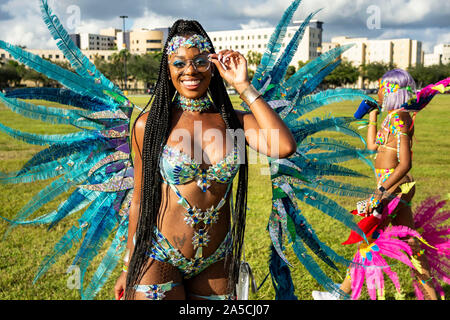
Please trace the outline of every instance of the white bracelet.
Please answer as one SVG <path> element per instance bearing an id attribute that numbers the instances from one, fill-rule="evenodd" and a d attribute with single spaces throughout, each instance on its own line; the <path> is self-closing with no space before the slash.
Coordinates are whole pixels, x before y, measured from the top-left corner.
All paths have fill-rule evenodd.
<path id="1" fill-rule="evenodd" d="M 130 249 L 127 248 L 126 251 L 123 261 L 124 263 L 128 263 L 129 261 Z"/>

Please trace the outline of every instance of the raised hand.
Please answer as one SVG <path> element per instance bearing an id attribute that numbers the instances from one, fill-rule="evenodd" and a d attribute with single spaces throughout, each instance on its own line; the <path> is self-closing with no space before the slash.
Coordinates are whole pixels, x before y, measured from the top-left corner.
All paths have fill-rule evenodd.
<path id="1" fill-rule="evenodd" d="M 244 56 L 240 53 L 236 51 L 230 50 L 223 50 L 216 54 L 210 54 L 209 57 L 210 61 L 216 66 L 216 68 L 222 77 L 228 84 L 232 86 L 240 93 L 249 85 L 247 65 L 247 62 Z"/>

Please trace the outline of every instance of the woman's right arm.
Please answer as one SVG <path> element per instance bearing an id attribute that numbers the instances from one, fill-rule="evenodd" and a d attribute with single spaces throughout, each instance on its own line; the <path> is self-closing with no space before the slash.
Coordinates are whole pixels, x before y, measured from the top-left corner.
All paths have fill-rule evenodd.
<path id="1" fill-rule="evenodd" d="M 139 218 L 141 195 L 142 162 L 142 152 L 145 128 L 148 115 L 148 112 L 137 119 L 134 127 L 134 131 L 131 133 L 132 147 L 135 154 L 133 163 L 134 173 L 134 188 L 131 202 L 129 210 L 128 235 L 127 243 L 128 261 L 130 261 L 134 248 L 134 243 L 133 238 L 136 232 L 138 222 Z M 116 301 L 118 300 L 121 292 L 125 290 L 126 280 L 126 272 L 124 271 L 117 281 L 114 289 Z M 128 266 L 128 262 L 124 262 L 125 266 Z"/>
<path id="2" fill-rule="evenodd" d="M 378 145 L 374 142 L 376 141 L 377 127 L 376 122 L 377 124 L 377 116 L 379 112 L 378 109 L 376 109 L 369 113 L 369 121 L 367 137 L 367 147 L 368 149 L 373 151 L 377 151 L 378 147 Z"/>

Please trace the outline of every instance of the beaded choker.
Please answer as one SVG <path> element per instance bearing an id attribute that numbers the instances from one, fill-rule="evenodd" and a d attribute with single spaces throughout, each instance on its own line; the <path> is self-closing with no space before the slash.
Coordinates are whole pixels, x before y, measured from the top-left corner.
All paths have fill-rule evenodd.
<path id="1" fill-rule="evenodd" d="M 180 107 L 185 111 L 193 111 L 202 112 L 208 110 L 212 104 L 212 103 L 208 96 L 206 96 L 196 99 L 190 99 L 180 95 L 177 95 L 176 100 L 176 104 Z"/>

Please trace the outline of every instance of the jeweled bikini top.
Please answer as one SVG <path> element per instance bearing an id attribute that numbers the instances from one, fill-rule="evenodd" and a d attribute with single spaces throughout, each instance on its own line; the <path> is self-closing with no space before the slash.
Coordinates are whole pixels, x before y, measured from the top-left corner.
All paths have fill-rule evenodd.
<path id="1" fill-rule="evenodd" d="M 235 144 L 233 150 L 225 156 L 222 160 L 206 169 L 201 169 L 199 163 L 186 154 L 175 148 L 165 145 L 160 160 L 160 171 L 165 183 L 167 183 L 179 199 L 178 202 L 185 210 L 183 214 L 185 223 L 194 228 L 194 235 L 191 240 L 195 251 L 195 259 L 203 259 L 203 247 L 207 246 L 210 238 L 208 232 L 209 226 L 218 221 L 220 209 L 225 205 L 227 197 L 232 187 L 232 181 L 240 166 L 239 161 L 237 145 Z M 192 206 L 181 194 L 175 185 L 184 184 L 195 179 L 199 188 L 205 193 L 210 186 L 212 181 L 228 184 L 225 194 L 215 207 L 213 206 L 205 210 Z"/>
<path id="2" fill-rule="evenodd" d="M 206 169 L 201 169 L 199 163 L 192 159 L 186 153 L 182 152 L 175 148 L 168 145 L 164 146 L 162 155 L 160 161 L 160 172 L 164 179 L 170 184 L 176 184 L 174 185 L 184 184 L 193 180 L 196 180 L 199 187 L 204 192 L 208 189 L 213 181 L 221 183 L 227 183 L 233 180 L 239 168 L 238 153 L 237 146 L 235 143 L 233 150 L 227 154 L 224 158 L 217 163 L 210 166 Z"/>

